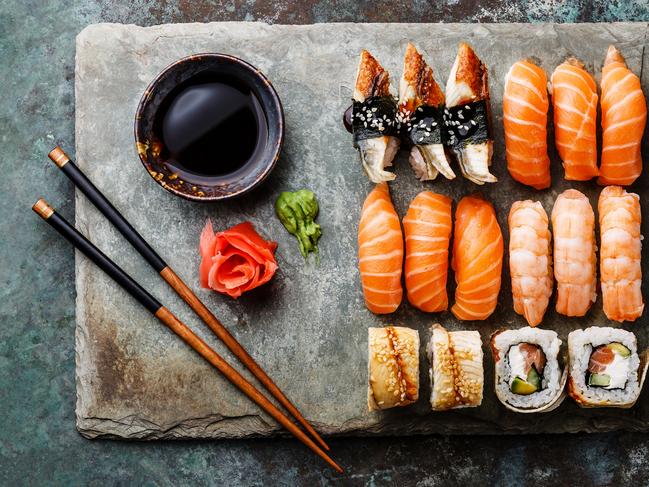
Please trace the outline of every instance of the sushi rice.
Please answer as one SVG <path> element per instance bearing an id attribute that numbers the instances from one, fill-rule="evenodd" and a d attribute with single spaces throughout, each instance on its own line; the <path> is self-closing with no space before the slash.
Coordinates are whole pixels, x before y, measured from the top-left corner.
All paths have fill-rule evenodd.
<path id="1" fill-rule="evenodd" d="M 518 330 L 506 330 L 492 335 L 492 352 L 497 359 L 495 363 L 495 381 L 496 395 L 504 405 L 522 409 L 535 409 L 544 408 L 552 404 L 561 397 L 561 393 L 565 384 L 559 362 L 559 353 L 562 342 L 555 331 L 526 327 Z M 545 355 L 546 363 L 543 370 L 540 391 L 527 395 L 517 394 L 511 391 L 510 385 L 512 372 L 509 360 L 509 352 L 511 347 L 526 343 L 539 346 Z"/>

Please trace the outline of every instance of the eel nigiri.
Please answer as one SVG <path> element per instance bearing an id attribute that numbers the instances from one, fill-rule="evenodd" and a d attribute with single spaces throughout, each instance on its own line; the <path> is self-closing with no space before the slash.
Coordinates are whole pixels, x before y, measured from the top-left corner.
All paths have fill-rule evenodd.
<path id="1" fill-rule="evenodd" d="M 641 141 L 645 129 L 647 114 L 646 104 L 639 78 L 627 68 L 624 58 L 614 46 L 610 46 L 602 69 L 601 90 L 602 136 L 603 140 L 599 184 L 631 185 L 642 172 Z"/>
<path id="2" fill-rule="evenodd" d="M 477 194 L 463 197 L 457 205 L 454 233 L 452 264 L 457 285 L 455 295 L 455 303 L 451 309 L 452 313 L 460 320 L 484 320 L 492 314 L 496 307 L 501 283 L 501 276 L 504 247 L 502 233 L 497 221 L 493 205 Z"/>
<path id="3" fill-rule="evenodd" d="M 413 199 L 403 220 L 406 253 L 405 262 L 405 281 L 408 300 L 415 307 L 426 312 L 435 312 L 447 310 L 448 300 L 446 289 L 448 266 L 449 242 L 452 228 L 451 209 L 451 198 L 424 190 Z"/>
<path id="4" fill-rule="evenodd" d="M 521 60 L 512 65 L 506 76 L 503 100 L 503 112 L 507 166 L 513 179 L 536 189 L 545 189 L 551 185 L 550 162 L 547 151 L 547 115 L 549 107 L 547 91 L 547 78 L 544 70 L 529 60 Z"/>
<path id="5" fill-rule="evenodd" d="M 524 316 L 530 326 L 534 327 L 540 324 L 546 311 L 553 288 L 551 245 L 551 237 L 548 216 L 540 202 L 527 200 L 514 202 L 511 208 L 508 220 L 510 232 L 509 251 L 509 260 L 514 309 L 516 313 Z"/>
<path id="6" fill-rule="evenodd" d="M 592 75 L 585 70 L 582 62 L 574 58 L 570 58 L 555 69 L 551 77 L 553 110 L 554 114 L 555 143 L 564 167 L 566 180 L 575 180 L 584 181 L 599 175 L 597 164 L 596 120 L 596 114 L 598 98 L 596 85 Z"/>
<path id="7" fill-rule="evenodd" d="M 486 67 L 467 43 L 461 43 L 446 85 L 446 98 L 445 125 L 446 131 L 445 142 L 457 159 L 464 176 L 476 184 L 497 182 L 497 178 L 489 172 L 493 151 L 493 143 L 490 124 L 490 98 L 488 84 L 488 72 Z"/>
<path id="8" fill-rule="evenodd" d="M 557 293 L 556 312 L 568 316 L 584 316 L 596 299 L 596 249 L 594 227 L 594 213 L 587 196 L 576 190 L 570 189 L 565 191 L 556 199 L 551 216 L 554 241 L 554 272 L 557 285 Z"/>
<path id="9" fill-rule="evenodd" d="M 617 321 L 633 321 L 642 315 L 644 306 L 641 288 L 642 273 L 641 268 L 641 212 L 639 196 L 633 193 L 628 193 L 620 186 L 608 186 L 602 190 L 599 198 L 598 207 L 601 240 L 600 261 L 601 284 L 604 312 L 609 319 Z"/>
<path id="10" fill-rule="evenodd" d="M 405 54 L 403 72 L 399 87 L 399 116 L 402 130 L 413 146 L 411 150 L 409 161 L 418 179 L 423 180 L 434 180 L 440 172 L 448 179 L 455 179 L 455 174 L 449 165 L 443 143 L 443 123 L 445 99 L 444 93 L 435 80 L 432 69 L 428 66 L 413 44 L 409 42 Z"/>
<path id="11" fill-rule="evenodd" d="M 398 129 L 396 117 L 397 111 L 396 103 L 390 92 L 389 74 L 368 51 L 362 50 L 353 94 L 352 111 L 352 128 L 354 147 L 359 150 L 362 165 L 371 182 L 378 183 L 395 179 L 396 174 L 383 170 L 391 165 L 399 147 Z"/>
<path id="12" fill-rule="evenodd" d="M 380 183 L 370 192 L 365 201 L 362 209 L 358 232 L 358 244 L 359 266 L 363 290 L 366 303 L 369 310 L 378 314 L 390 313 L 396 310 L 401 302 L 403 292 L 401 282 L 404 248 L 403 237 L 399 218 L 393 206 L 387 183 Z"/>

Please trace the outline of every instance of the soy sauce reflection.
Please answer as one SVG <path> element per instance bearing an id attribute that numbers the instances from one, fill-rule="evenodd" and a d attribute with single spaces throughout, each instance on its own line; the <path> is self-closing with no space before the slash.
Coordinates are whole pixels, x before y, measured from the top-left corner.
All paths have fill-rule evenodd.
<path id="1" fill-rule="evenodd" d="M 201 183 L 207 180 L 235 173 L 250 161 L 254 161 L 263 150 L 268 136 L 268 127 L 260 102 L 250 89 L 236 80 L 205 75 L 195 77 L 180 85 L 168 95 L 159 111 L 156 127 L 164 148 L 161 158 L 169 167 L 189 182 Z"/>

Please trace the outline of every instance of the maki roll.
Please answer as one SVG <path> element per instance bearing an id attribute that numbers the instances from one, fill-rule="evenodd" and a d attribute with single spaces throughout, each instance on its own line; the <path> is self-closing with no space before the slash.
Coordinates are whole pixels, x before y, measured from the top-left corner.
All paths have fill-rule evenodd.
<path id="1" fill-rule="evenodd" d="M 435 80 L 431 69 L 412 43 L 408 43 L 404 60 L 403 74 L 399 86 L 399 112 L 397 116 L 401 127 L 402 134 L 406 140 L 412 144 L 409 161 L 418 179 L 423 181 L 435 179 L 440 172 L 448 179 L 455 179 L 455 174 L 451 168 L 447 159 L 443 142 L 443 138 L 445 95 Z"/>
<path id="2" fill-rule="evenodd" d="M 398 150 L 400 141 L 398 137 L 399 128 L 396 119 L 397 109 L 395 101 L 390 92 L 389 74 L 368 51 L 362 50 L 353 94 L 352 111 L 352 130 L 354 147 L 359 150 L 362 165 L 367 175 L 372 182 L 377 183 L 394 180 L 396 175 L 383 169 L 390 166 Z"/>
<path id="3" fill-rule="evenodd" d="M 477 407 L 482 403 L 484 378 L 482 345 L 479 331 L 461 331 L 449 332 L 438 323 L 432 326 L 432 335 L 427 347 L 427 353 L 430 365 L 431 395 L 430 401 L 433 410 L 438 411 L 468 407 Z"/>
<path id="4" fill-rule="evenodd" d="M 490 124 L 490 99 L 487 68 L 467 43 L 461 43 L 446 85 L 446 97 L 445 126 L 446 130 L 445 143 L 457 159 L 464 176 L 476 184 L 480 184 L 497 182 L 497 178 L 489 172 L 493 151 L 493 141 Z"/>
<path id="5" fill-rule="evenodd" d="M 631 408 L 638 399 L 645 377 L 647 368 L 646 353 L 641 358 L 638 354 L 636 338 L 633 333 L 625 330 L 608 327 L 591 327 L 584 330 L 575 330 L 568 335 L 569 365 L 568 393 L 581 407 L 610 407 Z"/>
<path id="6" fill-rule="evenodd" d="M 386 409 L 410 404 L 418 400 L 419 384 L 419 338 L 418 331 L 409 328 L 388 326 L 384 328 L 368 328 L 368 407 L 370 411 Z"/>
<path id="7" fill-rule="evenodd" d="M 558 407 L 565 396 L 563 392 L 567 378 L 567 370 L 561 371 L 559 356 L 561 342 L 556 332 L 537 328 L 527 327 L 517 330 L 504 330 L 495 332 L 491 338 L 491 349 L 495 364 L 495 383 L 496 395 L 503 405 L 513 411 L 523 413 L 546 412 Z"/>

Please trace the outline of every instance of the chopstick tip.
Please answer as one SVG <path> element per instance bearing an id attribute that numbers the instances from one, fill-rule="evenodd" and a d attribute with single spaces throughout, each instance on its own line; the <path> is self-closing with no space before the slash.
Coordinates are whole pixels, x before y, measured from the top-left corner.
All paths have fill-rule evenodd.
<path id="1" fill-rule="evenodd" d="M 70 161 L 69 156 L 57 145 L 47 156 L 61 169 L 66 163 Z"/>
<path id="2" fill-rule="evenodd" d="M 34 212 L 35 212 L 41 217 L 46 220 L 54 213 L 54 209 L 49 205 L 45 199 L 41 198 L 34 204 L 32 208 Z"/>

